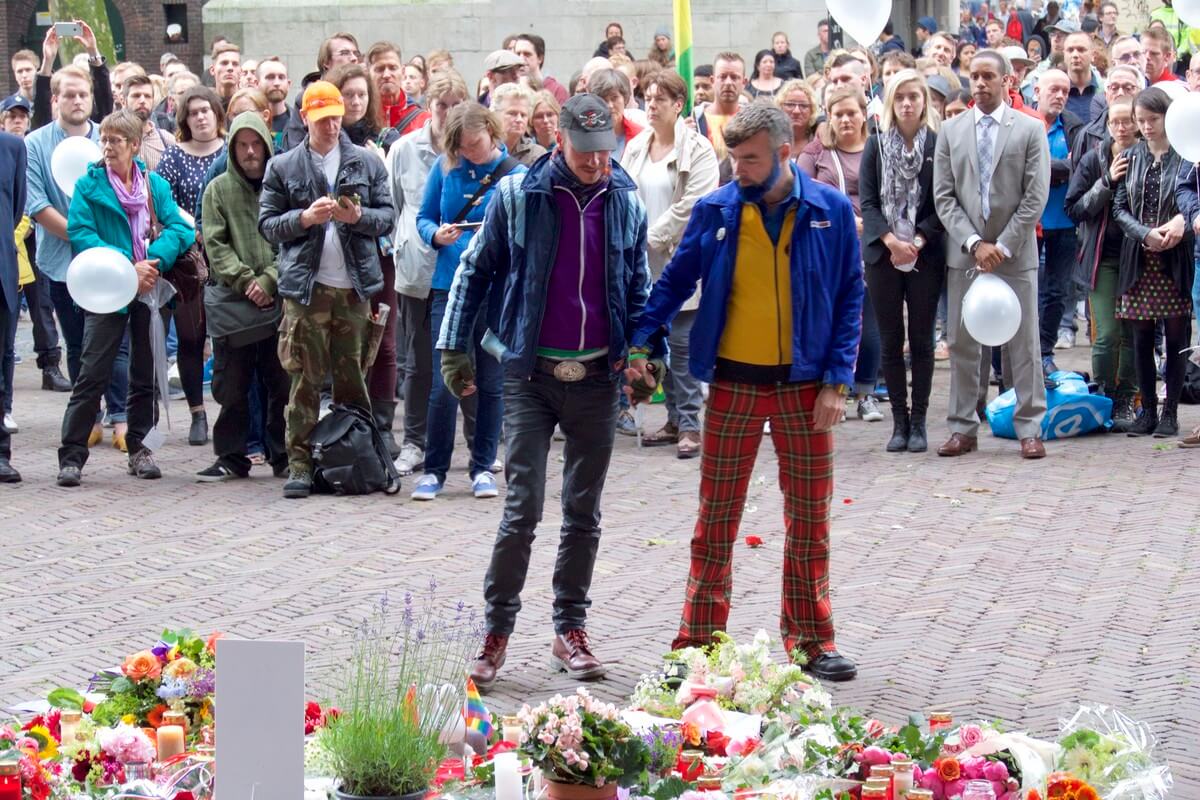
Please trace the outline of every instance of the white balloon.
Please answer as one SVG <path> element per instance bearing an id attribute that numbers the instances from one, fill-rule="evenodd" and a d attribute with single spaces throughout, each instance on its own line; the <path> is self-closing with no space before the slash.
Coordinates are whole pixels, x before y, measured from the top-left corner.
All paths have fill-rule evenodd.
<path id="1" fill-rule="evenodd" d="M 878 39 L 891 15 L 892 7 L 892 0 L 826 0 L 827 7 L 834 20 L 861 45 L 869 46 Z"/>
<path id="2" fill-rule="evenodd" d="M 963 324 L 974 339 L 984 345 L 993 347 L 1005 344 L 1016 334 L 1021 322 L 1021 310 L 1019 301 L 1013 289 L 1002 279 L 988 272 L 977 276 L 963 298 L 962 309 Z"/>
<path id="3" fill-rule="evenodd" d="M 1172 5 L 1179 20 L 1190 27 L 1200 27 L 1200 0 L 1176 0 Z"/>
<path id="4" fill-rule="evenodd" d="M 101 152 L 98 145 L 89 138 L 81 136 L 73 136 L 64 140 L 54 149 L 51 159 L 51 173 L 58 186 L 68 197 L 72 197 L 76 181 L 85 174 L 89 165 L 101 159 Z"/>
<path id="5" fill-rule="evenodd" d="M 1167 111 L 1165 118 L 1165 132 L 1172 147 L 1185 161 L 1195 163 L 1200 161 L 1200 93 L 1188 93 L 1181 98 L 1173 100 Z"/>
<path id="6" fill-rule="evenodd" d="M 81 308 L 94 313 L 111 313 L 119 310 L 130 304 L 136 298 L 138 282 L 136 271 L 130 260 L 117 250 L 106 247 L 95 247 L 80 252 L 70 263 L 67 273 L 67 288 L 72 298 Z"/>
<path id="7" fill-rule="evenodd" d="M 1155 88 L 1161 89 L 1170 97 L 1172 101 L 1177 101 L 1186 97 L 1191 94 L 1185 82 L 1176 80 L 1167 80 L 1154 84 Z"/>

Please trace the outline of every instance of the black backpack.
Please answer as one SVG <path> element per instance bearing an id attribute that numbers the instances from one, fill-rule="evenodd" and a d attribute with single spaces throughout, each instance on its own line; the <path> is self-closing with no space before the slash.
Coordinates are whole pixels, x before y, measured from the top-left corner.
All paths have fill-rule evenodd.
<path id="1" fill-rule="evenodd" d="M 368 494 L 380 490 L 393 495 L 400 490 L 400 477 L 370 413 L 356 406 L 337 404 L 313 428 L 309 438 L 314 466 L 314 491 L 350 495 Z"/>
<path id="2" fill-rule="evenodd" d="M 1183 389 L 1181 395 L 1180 402 L 1191 405 L 1200 404 L 1200 365 L 1198 365 L 1189 358 L 1186 363 L 1186 368 Z"/>

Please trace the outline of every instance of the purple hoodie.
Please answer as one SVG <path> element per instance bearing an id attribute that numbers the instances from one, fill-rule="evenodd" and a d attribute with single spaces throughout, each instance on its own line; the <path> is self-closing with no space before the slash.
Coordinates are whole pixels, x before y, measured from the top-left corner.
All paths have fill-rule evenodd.
<path id="1" fill-rule="evenodd" d="M 539 347 L 561 351 L 578 352 L 608 347 L 610 331 L 606 284 L 605 188 L 593 194 L 583 207 L 573 191 L 555 182 L 553 190 L 560 221 L 558 244 L 548 282 L 545 310 L 538 342 Z"/>

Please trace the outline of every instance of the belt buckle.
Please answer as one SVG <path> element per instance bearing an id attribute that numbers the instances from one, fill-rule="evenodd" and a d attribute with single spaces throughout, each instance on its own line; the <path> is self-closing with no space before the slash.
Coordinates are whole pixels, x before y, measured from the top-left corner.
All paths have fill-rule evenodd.
<path id="1" fill-rule="evenodd" d="M 574 360 L 565 360 L 556 364 L 553 370 L 553 374 L 556 379 L 562 382 L 577 382 L 585 378 L 587 373 L 587 367 L 581 362 Z"/>

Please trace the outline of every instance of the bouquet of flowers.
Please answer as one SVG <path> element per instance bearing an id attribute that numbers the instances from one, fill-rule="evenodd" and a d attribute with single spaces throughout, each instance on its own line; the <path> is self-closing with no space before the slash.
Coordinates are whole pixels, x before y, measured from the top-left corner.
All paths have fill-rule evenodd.
<path id="1" fill-rule="evenodd" d="M 523 730 L 520 751 L 552 781 L 601 787 L 613 782 L 625 787 L 647 783 L 650 751 L 645 741 L 637 736 L 621 718 L 616 706 L 596 700 L 582 687 L 575 694 L 555 696 L 548 701 L 535 707 L 524 706 L 518 714 Z"/>
<path id="2" fill-rule="evenodd" d="M 221 634 L 214 634 L 204 640 L 187 629 L 179 631 L 164 630 L 160 641 L 151 648 L 127 655 L 118 671 L 107 670 L 94 674 L 89 683 L 89 691 L 102 693 L 106 697 L 93 707 L 76 690 L 63 688 L 51 692 L 47 698 L 52 706 L 87 711 L 98 726 L 107 727 L 123 722 L 140 726 L 158 728 L 162 722 L 162 714 L 169 710 L 188 713 L 190 730 L 197 730 L 211 721 L 215 678 L 215 645 Z"/>
<path id="3" fill-rule="evenodd" d="M 1084 704 L 1068 719 L 1061 722 L 1062 732 L 1059 741 L 1061 754 L 1057 764 L 1058 768 L 1094 788 L 1104 800 L 1162 800 L 1167 797 L 1173 784 L 1171 772 L 1166 764 L 1155 759 L 1153 752 L 1156 742 L 1148 725 L 1133 720 L 1112 708 L 1096 704 Z"/>
<path id="4" fill-rule="evenodd" d="M 50 726 L 57 728 L 57 714 L 54 718 L 51 723 L 39 716 L 21 728 L 16 728 L 11 725 L 0 725 L 0 763 L 17 764 L 23 788 L 22 800 L 48 800 L 57 785 L 62 771 L 62 765 L 57 761 L 59 738 Z"/>

